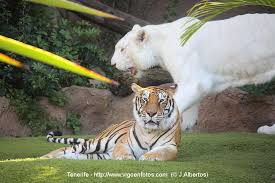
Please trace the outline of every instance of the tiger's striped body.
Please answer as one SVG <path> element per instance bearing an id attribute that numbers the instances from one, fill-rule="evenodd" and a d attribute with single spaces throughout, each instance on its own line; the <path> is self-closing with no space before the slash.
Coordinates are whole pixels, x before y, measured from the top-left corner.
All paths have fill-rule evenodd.
<path id="1" fill-rule="evenodd" d="M 174 91 L 171 89 L 165 89 L 154 87 L 142 88 L 135 84 L 131 87 L 136 94 L 132 104 L 134 104 L 133 109 L 135 121 L 126 121 L 111 126 L 99 134 L 93 139 L 69 138 L 55 138 L 52 133 L 48 133 L 47 140 L 51 142 L 70 144 L 73 144 L 73 147 L 61 148 L 43 156 L 45 158 L 83 159 L 105 159 L 128 160 L 175 160 L 177 157 L 178 148 L 180 141 L 181 132 L 180 123 L 180 117 L 173 98 Z"/>

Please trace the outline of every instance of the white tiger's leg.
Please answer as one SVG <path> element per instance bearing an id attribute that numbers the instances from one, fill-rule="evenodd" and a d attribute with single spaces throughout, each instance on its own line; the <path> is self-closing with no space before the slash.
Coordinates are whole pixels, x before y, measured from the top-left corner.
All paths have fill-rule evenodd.
<path id="1" fill-rule="evenodd" d="M 193 127 L 197 120 L 198 116 L 198 112 L 200 101 L 202 100 L 203 96 L 203 90 L 201 89 L 199 84 L 193 83 L 192 84 L 188 84 L 182 85 L 184 84 L 179 84 L 179 85 L 174 98 L 177 104 L 179 110 L 182 116 L 182 130 L 184 131 Z"/>
<path id="2" fill-rule="evenodd" d="M 187 131 L 192 130 L 192 128 L 196 123 L 198 119 L 199 105 L 201 104 L 198 102 L 182 113 L 181 130 L 183 131 Z"/>
<path id="3" fill-rule="evenodd" d="M 271 125 L 273 126 L 267 126 L 267 125 L 259 127 L 257 131 L 257 133 L 264 134 L 269 134 L 270 135 L 275 134 L 275 124 Z"/>

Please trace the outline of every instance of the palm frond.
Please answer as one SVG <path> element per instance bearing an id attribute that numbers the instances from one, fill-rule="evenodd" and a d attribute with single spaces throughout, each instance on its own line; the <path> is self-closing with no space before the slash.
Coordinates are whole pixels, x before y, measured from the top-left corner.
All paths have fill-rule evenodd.
<path id="1" fill-rule="evenodd" d="M 27 1 L 39 4 L 61 8 L 78 12 L 85 13 L 92 15 L 108 18 L 116 19 L 121 20 L 123 20 L 123 18 L 118 17 L 114 15 L 88 7 L 83 5 L 66 0 L 24 0 Z"/>
<path id="2" fill-rule="evenodd" d="M 15 40 L 4 36 L 0 35 L 0 49 L 1 49 L 15 53 L 24 56 L 28 57 L 46 64 L 54 66 L 58 68 L 66 70 L 77 74 L 91 78 L 107 83 L 111 84 L 118 85 L 118 83 L 108 78 L 90 70 L 77 64 L 59 56 L 44 50 Z M 10 64 L 12 60 L 8 60 L 9 65 Z M 21 64 L 17 62 L 13 62 L 15 63 L 20 65 Z M 6 64 L 7 62 L 7 58 L 5 58 L 6 60 Z M 3 58 L 2 61 L 4 60 Z"/>
<path id="3" fill-rule="evenodd" d="M 207 22 L 211 20 L 217 16 L 223 13 L 232 9 L 244 6 L 258 5 L 262 6 L 266 6 L 275 8 L 275 0 L 226 0 L 212 1 L 204 0 L 196 4 L 188 11 L 187 16 L 191 18 L 187 20 L 184 24 L 184 26 L 188 24 L 193 20 L 192 18 L 196 18 L 201 20 L 188 26 L 184 32 L 181 37 L 181 41 L 184 45 L 190 38 L 196 32 Z"/>
<path id="4" fill-rule="evenodd" d="M 4 54 L 0 53 L 0 62 L 1 62 L 17 67 L 23 69 L 29 69 L 28 65 L 23 64 L 23 63 L 8 56 Z"/>

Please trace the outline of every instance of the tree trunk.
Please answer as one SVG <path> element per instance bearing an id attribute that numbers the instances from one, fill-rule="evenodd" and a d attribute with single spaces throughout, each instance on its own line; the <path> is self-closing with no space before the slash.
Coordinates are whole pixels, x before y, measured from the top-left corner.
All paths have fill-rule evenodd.
<path id="1" fill-rule="evenodd" d="M 77 13 L 79 17 L 80 16 L 83 17 L 94 23 L 109 29 L 115 32 L 119 33 L 123 35 L 130 31 L 135 24 L 138 24 L 142 26 L 150 24 L 150 23 L 144 20 L 143 20 L 131 15 L 112 8 L 95 0 L 73 0 L 76 2 L 84 5 L 90 7 L 118 16 L 125 19 L 125 21 L 121 21 L 117 20 L 107 19 L 86 14 L 81 14 Z"/>

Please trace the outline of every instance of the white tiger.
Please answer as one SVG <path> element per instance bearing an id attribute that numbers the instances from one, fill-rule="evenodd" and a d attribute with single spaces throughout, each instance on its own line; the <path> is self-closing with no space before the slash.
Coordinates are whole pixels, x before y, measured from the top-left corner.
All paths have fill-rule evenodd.
<path id="1" fill-rule="evenodd" d="M 141 71 L 148 69 L 154 66 L 160 66 L 168 71 L 178 85 L 178 89 L 175 98 L 181 113 L 184 112 L 182 116 L 188 122 L 183 124 L 182 129 L 184 130 L 193 126 L 196 120 L 198 111 L 198 105 L 203 98 L 208 94 L 220 92 L 229 87 L 235 87 L 250 84 L 257 84 L 269 81 L 275 76 L 275 14 L 246 14 L 223 20 L 208 22 L 183 46 L 181 46 L 180 37 L 188 25 L 183 27 L 184 22 L 191 17 L 185 17 L 171 23 L 156 25 L 149 25 L 142 27 L 135 25 L 132 30 L 125 35 L 116 45 L 114 54 L 112 58 L 111 63 L 121 70 L 125 71 L 129 70 L 133 75 L 140 75 Z M 191 24 L 200 20 L 194 19 Z"/>

